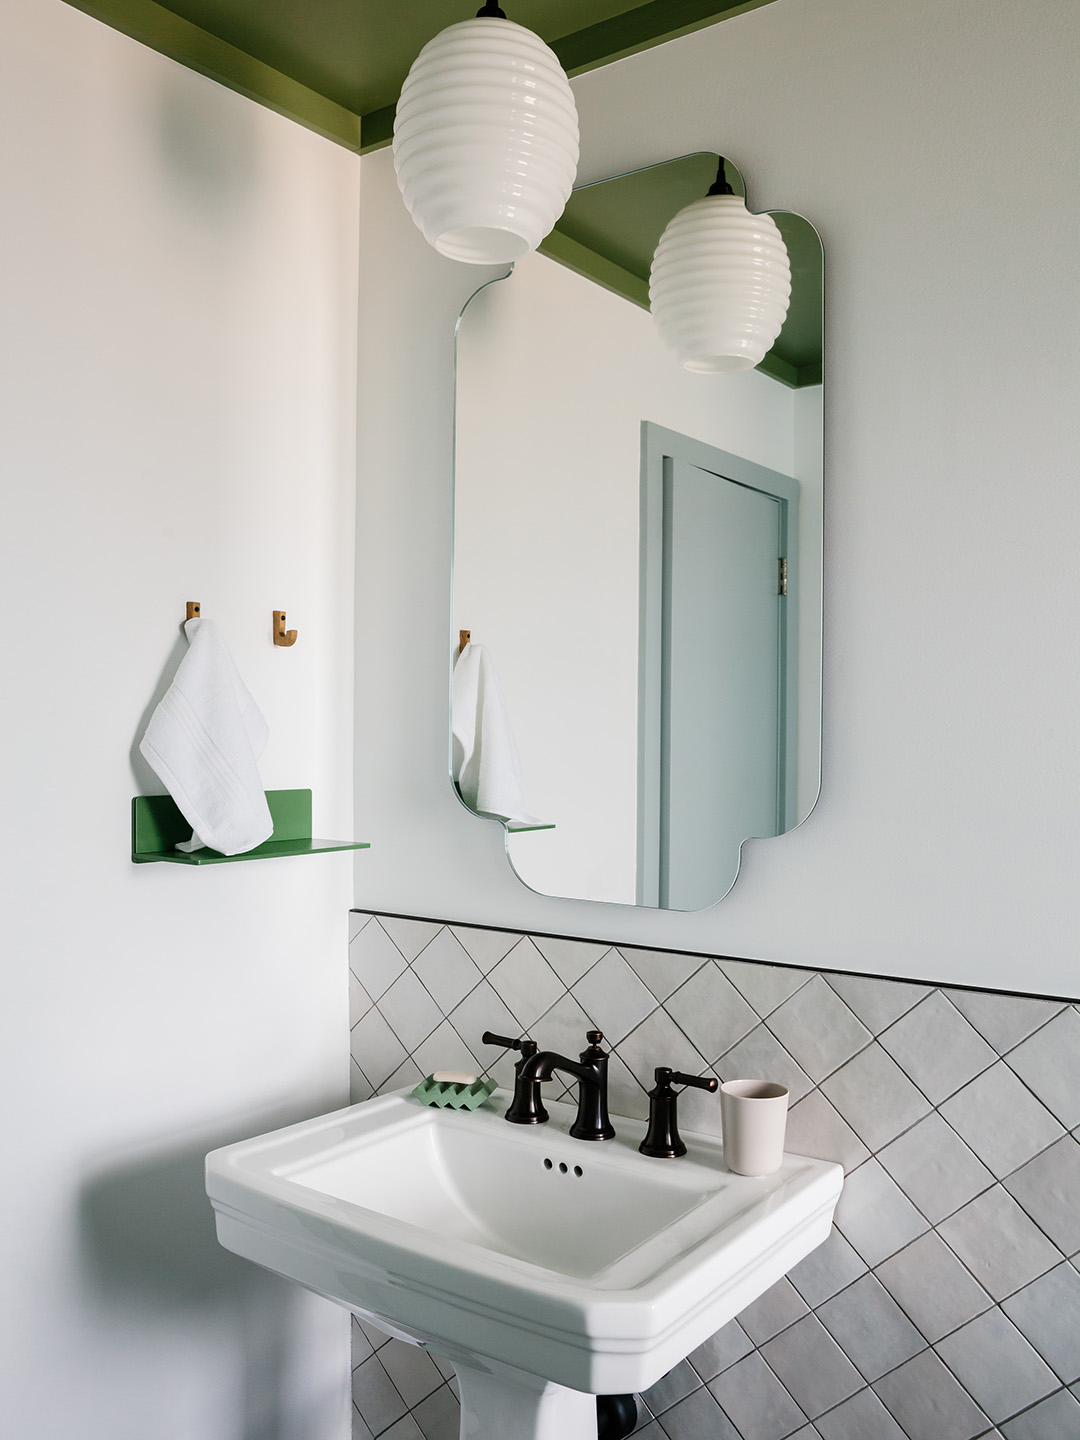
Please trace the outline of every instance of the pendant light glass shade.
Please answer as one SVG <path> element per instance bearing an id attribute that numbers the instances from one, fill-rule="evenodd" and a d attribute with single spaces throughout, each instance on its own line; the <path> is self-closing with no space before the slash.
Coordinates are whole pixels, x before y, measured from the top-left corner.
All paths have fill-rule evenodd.
<path id="1" fill-rule="evenodd" d="M 756 367 L 772 347 L 787 316 L 791 290 L 791 270 L 786 247 L 773 217 L 748 213 L 743 198 L 730 194 L 711 194 L 683 208 L 668 224 L 655 251 L 650 276 L 650 306 L 661 337 L 686 370 L 703 373 L 731 372 Z"/>
<path id="2" fill-rule="evenodd" d="M 561 215 L 575 180 L 579 146 L 577 110 L 569 82 L 552 50 L 533 32 L 506 19 L 484 17 L 449 26 L 427 44 L 412 65 L 397 106 L 393 143 L 395 170 L 406 205 L 427 240 L 443 255 L 470 264 L 510 263 L 536 248 Z"/>

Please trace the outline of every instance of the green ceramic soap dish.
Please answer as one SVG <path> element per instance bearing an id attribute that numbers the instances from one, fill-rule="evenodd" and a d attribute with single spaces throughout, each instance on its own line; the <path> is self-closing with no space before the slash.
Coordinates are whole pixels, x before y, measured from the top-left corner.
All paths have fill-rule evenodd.
<path id="1" fill-rule="evenodd" d="M 437 1081 L 430 1074 L 414 1088 L 411 1094 L 423 1103 L 441 1107 L 448 1107 L 466 1110 L 472 1110 L 480 1106 L 496 1088 L 496 1080 L 489 1078 L 482 1078 L 469 1083 L 459 1083 L 444 1081 Z"/>

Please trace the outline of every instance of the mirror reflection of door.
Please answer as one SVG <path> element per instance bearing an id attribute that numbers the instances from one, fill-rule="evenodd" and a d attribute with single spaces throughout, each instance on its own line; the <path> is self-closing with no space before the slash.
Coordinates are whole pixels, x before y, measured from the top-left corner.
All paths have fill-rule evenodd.
<path id="1" fill-rule="evenodd" d="M 789 830 L 813 808 L 819 778 L 822 434 L 820 241 L 806 220 L 776 212 L 793 265 L 793 303 L 777 344 L 758 369 L 734 374 L 690 374 L 663 345 L 647 306 L 651 252 L 675 211 L 704 194 L 716 173 L 716 155 L 697 155 L 578 189 L 542 252 L 524 257 L 511 274 L 480 288 L 466 306 L 457 333 L 452 654 L 457 658 L 459 630 L 469 630 L 497 674 L 518 755 L 524 804 L 547 828 L 506 830 L 507 853 L 519 879 L 541 894 L 692 910 L 718 902 L 736 880 L 740 840 Z M 722 536 L 708 539 L 703 505 L 715 496 L 710 476 L 723 476 L 730 506 L 748 508 L 780 543 L 758 567 L 764 617 L 715 635 L 698 623 L 705 612 L 721 617 L 735 602 L 714 591 L 722 576 L 748 604 L 736 563 L 722 560 Z M 665 768 L 660 762 L 662 631 L 661 568 L 641 564 L 644 527 L 662 552 L 663 456 L 686 467 L 673 469 L 672 626 Z M 722 639 L 743 671 L 726 681 L 694 652 L 720 651 Z M 779 606 L 774 568 L 781 553 L 788 558 L 790 598 Z M 660 509 L 652 519 L 643 513 L 643 452 L 648 492 Z M 771 642 L 750 642 L 751 631 L 771 626 Z M 697 547 L 701 573 L 681 576 Z M 706 494 L 691 499 L 695 471 Z M 652 686 L 651 730 L 643 717 Z M 746 713 L 724 712 L 741 697 Z"/>
<path id="2" fill-rule="evenodd" d="M 638 903 L 690 910 L 714 903 L 719 876 L 736 876 L 742 840 L 784 833 L 795 804 L 798 483 L 792 479 L 652 424 L 643 426 L 641 678 Z"/>

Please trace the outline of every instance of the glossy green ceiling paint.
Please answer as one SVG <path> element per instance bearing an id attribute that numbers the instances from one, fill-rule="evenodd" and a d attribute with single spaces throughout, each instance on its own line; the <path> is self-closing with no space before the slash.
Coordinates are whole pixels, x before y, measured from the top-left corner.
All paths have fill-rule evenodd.
<path id="1" fill-rule="evenodd" d="M 700 153 L 575 190 L 554 231 L 541 243 L 540 251 L 639 305 L 648 309 L 648 281 L 653 253 L 667 223 L 681 208 L 706 194 L 716 176 L 717 155 Z M 787 246 L 792 268 L 792 297 L 782 332 L 759 368 L 793 388 L 822 382 L 822 248 L 814 227 L 800 216 L 772 211 Z M 725 169 L 735 194 L 746 195 L 743 178 L 730 161 Z"/>
<path id="2" fill-rule="evenodd" d="M 445 26 L 474 16 L 478 4 L 453 0 L 241 0 L 81 0 L 67 2 L 177 60 L 354 149 L 375 149 L 391 139 L 395 103 L 409 66 L 423 45 Z M 768 3 L 773 0 L 654 0 L 636 7 L 623 0 L 512 0 L 503 6 L 509 18 L 534 30 L 552 46 L 571 75 Z"/>

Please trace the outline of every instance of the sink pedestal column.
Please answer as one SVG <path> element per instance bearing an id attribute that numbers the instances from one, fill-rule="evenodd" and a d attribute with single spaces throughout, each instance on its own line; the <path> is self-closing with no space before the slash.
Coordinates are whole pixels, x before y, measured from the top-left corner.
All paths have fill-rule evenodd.
<path id="1" fill-rule="evenodd" d="M 491 1370 L 476 1368 L 455 1359 L 454 1364 L 459 1383 L 461 1406 L 461 1440 L 597 1440 L 596 1397 L 555 1384 L 509 1366 L 491 1364 Z"/>

